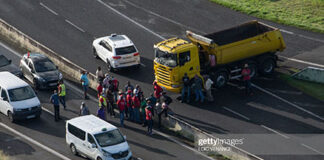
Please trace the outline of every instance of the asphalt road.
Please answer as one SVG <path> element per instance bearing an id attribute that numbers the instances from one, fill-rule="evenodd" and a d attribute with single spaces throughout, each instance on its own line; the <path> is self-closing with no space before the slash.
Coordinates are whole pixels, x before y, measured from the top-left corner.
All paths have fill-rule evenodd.
<path id="1" fill-rule="evenodd" d="M 80 104 L 84 101 L 89 108 L 91 114 L 96 114 L 97 108 L 97 103 L 95 100 L 83 100 L 82 93 L 81 88 L 72 84 L 67 84 L 67 109 L 65 110 L 61 108 L 60 112 L 63 120 L 59 122 L 54 122 L 54 118 L 52 114 L 54 112 L 52 104 L 49 103 L 49 98 L 53 91 L 45 90 L 37 91 L 37 95 L 41 102 L 43 109 L 43 111 L 40 119 L 34 119 L 13 123 L 9 122 L 8 118 L 2 114 L 0 116 L 0 122 L 29 137 L 42 144 L 71 159 L 83 159 L 85 158 L 73 156 L 65 142 L 65 124 L 64 120 L 70 119 L 78 116 Z M 146 136 L 146 127 L 126 121 L 125 123 L 126 127 L 120 129 L 123 134 L 127 136 L 127 140 L 135 158 L 145 159 L 207 159 L 207 158 L 180 145 L 156 133 L 152 136 Z M 5 142 L 0 144 L 0 149 L 17 160 L 36 159 L 59 159 L 45 150 L 29 142 L 0 126 L 0 142 Z M 18 65 L 20 59 L 15 55 L 0 45 L 0 53 L 11 59 L 14 64 Z M 119 118 L 108 117 L 108 122 L 118 127 L 119 127 Z M 18 145 L 18 149 L 14 149 L 15 145 Z"/>
<path id="2" fill-rule="evenodd" d="M 152 91 L 153 72 L 152 74 L 153 44 L 160 41 L 164 38 L 169 38 L 175 36 L 184 37 L 185 30 L 189 29 L 200 33 L 208 33 L 234 26 L 256 18 L 239 13 L 203 0 L 183 1 L 176 0 L 154 1 L 143 2 L 139 0 L 125 1 L 112 0 L 96 1 L 87 0 L 81 1 L 74 0 L 66 1 L 53 0 L 35 1 L 10 1 L 0 0 L 0 17 L 33 38 L 70 60 L 94 73 L 97 65 L 106 66 L 102 61 L 93 59 L 92 54 L 91 42 L 96 37 L 104 36 L 113 33 L 123 33 L 131 38 L 140 51 L 143 65 L 138 72 L 134 69 L 121 71 L 113 74 L 123 85 L 128 79 L 134 84 L 139 84 L 143 89 L 146 96 Z M 234 83 L 215 93 L 216 102 L 212 104 L 200 104 L 196 103 L 184 104 L 175 101 L 171 106 L 176 116 L 210 133 L 220 136 L 226 134 L 244 134 L 244 137 L 255 136 L 249 139 L 242 148 L 267 159 L 323 159 L 323 156 L 315 156 L 316 152 L 302 145 L 298 140 L 291 138 L 287 141 L 280 134 L 289 134 L 290 138 L 300 134 L 311 134 L 323 135 L 324 129 L 323 121 L 297 108 L 256 89 L 253 97 L 244 97 L 240 82 L 232 82 Z M 314 33 L 261 20 L 263 22 L 284 29 L 283 36 L 288 48 L 279 55 L 320 64 L 324 64 L 323 45 L 324 38 L 323 34 Z M 314 99 L 284 84 L 275 77 L 261 78 L 255 81 L 256 84 L 289 101 L 322 117 L 324 116 L 323 102 Z M 319 151 L 324 152 L 324 147 L 311 141 L 309 145 Z M 275 136 L 276 141 L 257 136 L 254 134 L 263 134 Z M 303 67 L 305 64 L 292 63 L 293 66 Z M 172 98 L 176 99 L 178 95 L 171 94 Z M 258 143 L 263 144 L 255 147 Z"/>

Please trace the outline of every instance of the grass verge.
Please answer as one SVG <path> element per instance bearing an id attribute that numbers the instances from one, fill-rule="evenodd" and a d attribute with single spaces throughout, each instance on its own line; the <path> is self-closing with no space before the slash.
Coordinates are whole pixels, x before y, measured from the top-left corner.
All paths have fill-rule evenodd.
<path id="1" fill-rule="evenodd" d="M 317 32 L 324 33 L 324 0 L 209 0 L 211 1 L 224 6 L 232 9 L 238 11 L 260 18 L 273 21 L 275 22 L 298 27 L 299 28 L 305 29 Z"/>
<path id="2" fill-rule="evenodd" d="M 9 160 L 10 158 L 6 155 L 4 154 L 2 150 L 0 150 L 0 160 Z"/>
<path id="3" fill-rule="evenodd" d="M 324 84 L 317 83 L 305 81 L 303 80 L 298 80 L 293 78 L 289 75 L 288 74 L 280 73 L 279 76 L 279 78 L 283 80 L 291 86 L 296 88 L 307 94 L 316 98 L 322 101 L 324 101 Z"/>

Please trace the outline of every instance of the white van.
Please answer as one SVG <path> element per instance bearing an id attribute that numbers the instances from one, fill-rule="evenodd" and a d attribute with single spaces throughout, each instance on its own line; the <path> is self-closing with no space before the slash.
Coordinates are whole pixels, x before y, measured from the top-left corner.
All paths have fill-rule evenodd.
<path id="1" fill-rule="evenodd" d="M 9 72 L 0 72 L 0 112 L 8 116 L 11 122 L 13 122 L 20 119 L 39 118 L 42 110 L 41 107 L 40 102 L 33 89 L 24 81 L 20 79 L 11 73 Z"/>
<path id="2" fill-rule="evenodd" d="M 85 116 L 82 116 L 66 121 L 66 142 L 72 153 L 76 155 L 79 154 L 95 160 L 112 160 L 117 159 L 124 160 L 128 160 L 132 159 L 132 153 L 127 142 L 126 141 L 126 137 L 122 135 L 118 128 L 99 118 L 93 115 L 89 115 Z"/>

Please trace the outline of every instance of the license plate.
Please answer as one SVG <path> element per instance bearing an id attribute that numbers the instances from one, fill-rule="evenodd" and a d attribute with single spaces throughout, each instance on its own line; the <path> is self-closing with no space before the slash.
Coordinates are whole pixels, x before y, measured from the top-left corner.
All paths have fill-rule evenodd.
<path id="1" fill-rule="evenodd" d="M 57 83 L 51 83 L 48 85 L 53 86 L 57 85 Z"/>
<path id="2" fill-rule="evenodd" d="M 124 57 L 124 59 L 130 59 L 132 57 Z"/>
<path id="3" fill-rule="evenodd" d="M 27 119 L 35 118 L 35 115 L 30 115 L 26 117 L 28 118 Z"/>

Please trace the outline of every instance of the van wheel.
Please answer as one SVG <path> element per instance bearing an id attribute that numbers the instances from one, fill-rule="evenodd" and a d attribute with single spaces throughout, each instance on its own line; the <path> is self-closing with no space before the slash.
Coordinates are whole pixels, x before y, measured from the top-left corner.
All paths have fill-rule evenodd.
<path id="1" fill-rule="evenodd" d="M 228 79 L 228 75 L 227 71 L 223 70 L 222 70 L 215 72 L 215 73 L 213 77 L 215 78 L 213 78 L 215 83 L 215 85 L 217 88 L 221 88 L 225 86 L 227 83 Z"/>
<path id="2" fill-rule="evenodd" d="M 93 48 L 93 54 L 94 58 L 99 59 L 99 57 L 95 48 Z"/>
<path id="3" fill-rule="evenodd" d="M 97 160 L 102 160 L 102 158 L 98 157 L 97 156 Z"/>
<path id="4" fill-rule="evenodd" d="M 269 75 L 273 73 L 275 66 L 275 62 L 272 58 L 268 58 L 266 59 L 261 63 L 260 70 L 263 75 Z"/>
<path id="5" fill-rule="evenodd" d="M 70 147 L 72 154 L 77 155 L 78 155 L 77 149 L 76 148 L 74 144 L 71 144 Z"/>
<path id="6" fill-rule="evenodd" d="M 9 110 L 8 112 L 8 117 L 11 123 L 12 122 L 13 123 L 15 121 L 11 112 Z"/>

